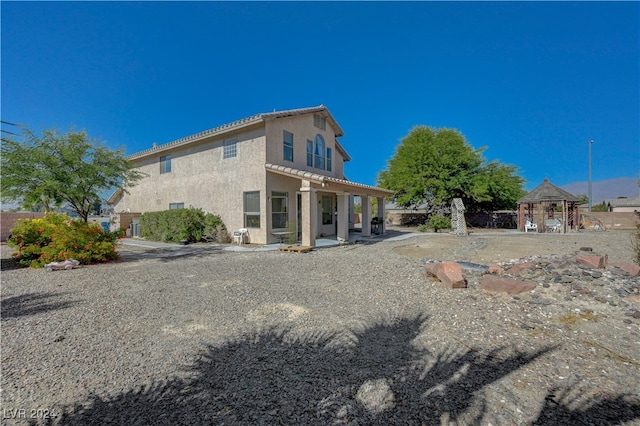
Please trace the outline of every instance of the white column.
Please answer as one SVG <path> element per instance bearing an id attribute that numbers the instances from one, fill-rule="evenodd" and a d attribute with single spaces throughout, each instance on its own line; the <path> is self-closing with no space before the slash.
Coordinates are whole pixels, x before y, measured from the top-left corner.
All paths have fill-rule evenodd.
<path id="1" fill-rule="evenodd" d="M 348 241 L 349 233 L 349 203 L 350 197 L 348 193 L 337 193 L 337 237 Z"/>
<path id="2" fill-rule="evenodd" d="M 361 232 L 362 236 L 371 236 L 371 228 L 370 203 L 368 195 L 361 195 L 362 219 L 362 230 Z"/>
<path id="3" fill-rule="evenodd" d="M 315 243 L 317 218 L 317 198 L 316 189 L 312 188 L 309 181 L 303 180 L 302 183 L 302 187 L 300 188 L 302 201 L 301 217 L 302 225 L 302 245 L 314 247 Z"/>

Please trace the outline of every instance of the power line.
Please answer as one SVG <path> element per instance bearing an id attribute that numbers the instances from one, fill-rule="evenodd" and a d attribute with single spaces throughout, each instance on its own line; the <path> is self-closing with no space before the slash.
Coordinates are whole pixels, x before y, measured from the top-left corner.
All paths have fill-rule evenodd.
<path id="1" fill-rule="evenodd" d="M 0 120 L 0 123 L 4 124 L 18 127 L 20 125 L 13 123 L 2 120 Z M 5 133 L 16 136 L 18 136 L 17 134 L 7 130 L 1 129 L 0 128 L 0 132 Z"/>

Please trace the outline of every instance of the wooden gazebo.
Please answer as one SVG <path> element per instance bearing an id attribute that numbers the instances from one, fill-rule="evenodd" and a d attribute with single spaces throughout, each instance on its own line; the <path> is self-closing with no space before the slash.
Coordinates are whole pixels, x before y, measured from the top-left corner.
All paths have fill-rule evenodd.
<path id="1" fill-rule="evenodd" d="M 577 232 L 579 228 L 579 199 L 572 194 L 554 185 L 545 177 L 544 182 L 518 201 L 518 229 L 524 231 L 528 220 L 537 227 L 537 232 Z"/>

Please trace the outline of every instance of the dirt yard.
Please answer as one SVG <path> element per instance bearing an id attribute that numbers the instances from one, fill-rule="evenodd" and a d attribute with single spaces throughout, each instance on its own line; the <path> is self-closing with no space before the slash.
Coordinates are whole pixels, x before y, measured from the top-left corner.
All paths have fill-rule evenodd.
<path id="1" fill-rule="evenodd" d="M 468 237 L 453 238 L 447 233 L 431 234 L 429 240 L 421 239 L 419 244 L 408 245 L 396 248 L 398 253 L 414 258 L 422 258 L 442 260 L 463 260 L 483 264 L 500 263 L 535 255 L 570 254 L 579 251 L 581 247 L 591 247 L 596 254 L 608 255 L 610 261 L 632 261 L 633 257 L 632 244 L 632 231 L 585 232 L 564 234 L 553 234 L 510 232 L 491 232 L 481 231 L 472 231 Z M 395 228 L 400 231 L 405 228 Z"/>

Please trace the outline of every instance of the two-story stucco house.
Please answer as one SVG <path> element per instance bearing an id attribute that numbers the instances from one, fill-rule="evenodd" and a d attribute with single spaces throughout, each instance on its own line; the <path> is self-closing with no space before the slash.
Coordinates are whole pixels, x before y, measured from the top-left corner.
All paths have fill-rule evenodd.
<path id="1" fill-rule="evenodd" d="M 113 194 L 109 201 L 117 212 L 140 212 L 157 211 L 191 206 L 220 215 L 230 232 L 243 228 L 248 229 L 248 238 L 251 243 L 263 244 L 278 242 L 280 233 L 297 228 L 298 236 L 303 245 L 314 246 L 316 237 L 321 235 L 338 237 L 346 240 L 353 220 L 353 195 L 362 197 L 362 234 L 370 235 L 369 197 L 377 197 L 379 206 L 375 216 L 384 217 L 384 197 L 393 193 L 387 190 L 346 180 L 344 174 L 344 163 L 351 159 L 338 140 L 344 133 L 326 107 L 322 106 L 258 114 L 136 153 L 128 157 L 147 175 L 126 193 L 120 191 Z"/>

